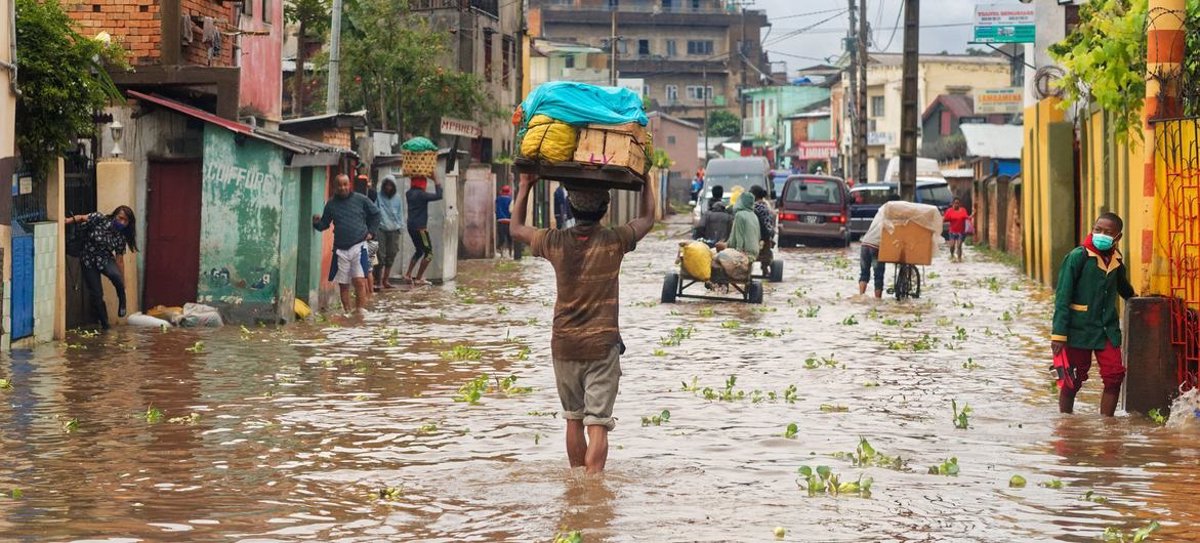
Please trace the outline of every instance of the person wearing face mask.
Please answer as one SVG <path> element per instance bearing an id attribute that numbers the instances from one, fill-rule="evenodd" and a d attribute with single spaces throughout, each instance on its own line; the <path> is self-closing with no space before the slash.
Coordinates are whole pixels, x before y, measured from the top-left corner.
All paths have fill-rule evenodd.
<path id="1" fill-rule="evenodd" d="M 94 317 L 103 329 L 109 329 L 108 314 L 103 295 L 101 276 L 107 277 L 115 289 L 118 299 L 118 317 L 124 317 L 127 311 L 124 278 L 124 256 L 126 248 L 137 253 L 136 238 L 136 216 L 129 206 L 119 206 L 109 215 L 96 212 L 86 215 L 77 215 L 66 218 L 65 224 L 80 224 L 84 234 L 83 252 L 81 258 L 82 276 L 87 289 Z"/>
<path id="2" fill-rule="evenodd" d="M 1125 372 L 1120 346 L 1122 340 L 1116 295 L 1127 299 L 1135 295 L 1116 244 L 1122 238 L 1123 220 L 1114 213 L 1103 213 L 1098 217 L 1091 232 L 1080 246 L 1068 253 L 1061 268 L 1056 289 L 1051 340 L 1054 363 L 1051 368 L 1058 376 L 1060 413 L 1072 413 L 1076 394 L 1088 375 L 1093 355 L 1098 363 L 1103 386 L 1100 409 L 1103 416 L 1114 416 Z"/>

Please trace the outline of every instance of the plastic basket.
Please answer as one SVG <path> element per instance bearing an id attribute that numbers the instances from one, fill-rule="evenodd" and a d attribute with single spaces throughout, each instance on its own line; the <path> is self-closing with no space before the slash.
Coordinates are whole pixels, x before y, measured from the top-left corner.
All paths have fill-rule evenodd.
<path id="1" fill-rule="evenodd" d="M 412 152 L 402 151 L 403 168 L 406 175 L 411 176 L 417 175 L 422 176 L 433 176 L 437 162 L 437 152 Z"/>

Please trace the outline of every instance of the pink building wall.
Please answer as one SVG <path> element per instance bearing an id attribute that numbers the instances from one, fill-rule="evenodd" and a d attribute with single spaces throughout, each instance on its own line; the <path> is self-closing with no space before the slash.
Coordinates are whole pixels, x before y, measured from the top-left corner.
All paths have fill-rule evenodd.
<path id="1" fill-rule="evenodd" d="M 245 110 L 254 110 L 269 120 L 276 121 L 281 120 L 282 88 L 283 77 L 281 67 L 284 25 L 282 0 L 245 0 L 252 4 L 250 15 L 243 14 L 239 24 L 239 29 L 246 33 L 241 36 L 240 66 L 241 72 L 239 105 Z"/>

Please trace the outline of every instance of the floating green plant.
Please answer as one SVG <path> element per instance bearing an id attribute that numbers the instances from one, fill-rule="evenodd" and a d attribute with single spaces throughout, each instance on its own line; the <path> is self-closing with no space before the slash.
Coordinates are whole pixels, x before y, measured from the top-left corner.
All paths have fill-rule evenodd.
<path id="1" fill-rule="evenodd" d="M 1009 481 L 1009 487 L 1014 488 L 1024 488 L 1027 483 L 1026 479 L 1022 476 L 1018 474 L 1014 474 Z"/>
<path id="2" fill-rule="evenodd" d="M 948 476 L 957 476 L 960 471 L 957 457 L 952 457 L 937 465 L 930 466 L 928 470 L 928 474 Z"/>
<path id="3" fill-rule="evenodd" d="M 465 402 L 471 405 L 477 404 L 487 390 L 489 382 L 489 378 L 488 374 L 484 373 L 462 385 L 458 390 L 457 394 L 452 399 L 457 402 Z"/>
<path id="4" fill-rule="evenodd" d="M 164 415 L 163 411 L 155 407 L 150 406 L 143 415 L 143 417 L 147 423 L 154 424 L 162 421 Z"/>
<path id="5" fill-rule="evenodd" d="M 797 436 L 798 432 L 798 425 L 794 422 L 787 424 L 783 437 L 789 439 L 793 439 Z"/>
<path id="6" fill-rule="evenodd" d="M 641 424 L 643 427 L 652 426 L 660 426 L 664 423 L 669 422 L 671 416 L 670 411 L 664 409 L 661 413 L 651 416 L 641 416 Z"/>
<path id="7" fill-rule="evenodd" d="M 441 359 L 459 361 L 470 360 L 480 360 L 483 354 L 480 350 L 464 344 L 459 344 L 454 346 L 451 350 L 440 352 Z"/>
<path id="8" fill-rule="evenodd" d="M 955 428 L 962 429 L 968 429 L 969 425 L 969 417 L 973 410 L 968 404 L 964 404 L 963 408 L 960 411 L 957 406 L 956 400 L 952 400 L 953 421 Z"/>
<path id="9" fill-rule="evenodd" d="M 824 495 L 846 495 L 864 497 L 869 497 L 873 479 L 861 476 L 855 481 L 842 482 L 839 475 L 835 473 L 827 466 L 818 466 L 814 468 L 807 466 L 802 466 L 797 470 L 800 477 L 798 483 L 802 490 L 806 490 L 809 496 Z"/>
<path id="10" fill-rule="evenodd" d="M 184 349 L 187 351 L 193 353 L 200 353 L 204 351 L 204 345 L 203 341 L 197 341 L 191 346 Z"/>

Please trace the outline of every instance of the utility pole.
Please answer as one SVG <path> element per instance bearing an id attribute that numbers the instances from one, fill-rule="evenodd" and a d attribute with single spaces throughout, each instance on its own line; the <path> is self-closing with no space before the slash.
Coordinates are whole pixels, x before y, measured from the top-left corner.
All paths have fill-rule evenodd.
<path id="1" fill-rule="evenodd" d="M 343 4 L 342 0 L 332 0 L 332 11 L 330 53 L 327 74 L 327 94 L 326 113 L 331 114 L 339 113 L 339 84 L 340 44 Z M 303 69 L 302 65 L 299 69 Z"/>
<path id="2" fill-rule="evenodd" d="M 904 9 L 904 47 L 903 64 L 900 157 L 900 196 L 902 200 L 915 201 L 918 117 L 918 86 L 919 4 L 919 0 L 905 0 Z"/>
<path id="3" fill-rule="evenodd" d="M 863 183 L 862 179 L 858 178 L 858 164 L 859 156 L 858 151 L 859 141 L 858 134 L 859 130 L 858 119 L 858 71 L 857 66 L 858 62 L 857 47 L 857 24 L 856 19 L 857 11 L 854 0 L 848 0 L 850 24 L 845 44 L 846 50 L 850 53 L 849 58 L 850 62 L 849 71 L 849 93 L 845 96 L 848 106 L 845 110 L 849 112 L 850 144 L 847 155 L 846 175 L 853 178 L 856 183 Z"/>
<path id="4" fill-rule="evenodd" d="M 709 149 L 709 117 L 707 83 L 707 67 L 702 60 L 702 76 L 704 88 L 702 93 L 704 97 L 703 108 L 703 113 L 704 119 L 703 123 L 704 139 L 704 160 L 702 160 L 701 167 L 704 167 L 707 161 Z"/>
<path id="5" fill-rule="evenodd" d="M 745 53 L 747 48 L 746 33 L 746 7 L 749 1 L 743 0 L 741 4 L 741 30 L 738 51 L 741 67 L 741 82 L 739 94 L 740 109 L 742 122 L 744 125 L 747 114 L 747 106 L 745 93 L 747 86 L 747 73 L 748 67 Z M 745 134 L 743 134 L 743 139 L 745 138 Z"/>
<path id="6" fill-rule="evenodd" d="M 610 85 L 616 87 L 618 83 L 617 65 L 618 61 L 617 11 L 617 7 L 613 6 L 611 16 L 611 34 L 609 43 L 610 51 Z"/>
<path id="7" fill-rule="evenodd" d="M 858 139 L 856 145 L 858 170 L 855 174 L 856 181 L 862 183 L 868 182 L 868 126 L 867 117 L 868 89 L 867 66 L 869 61 L 868 42 L 867 0 L 859 0 L 859 11 L 857 41 L 856 51 L 858 56 L 858 75 L 859 79 L 858 94 L 856 103 L 857 107 Z"/>

